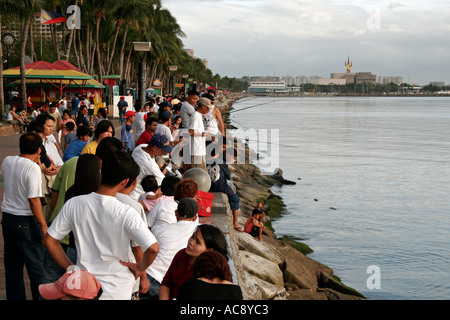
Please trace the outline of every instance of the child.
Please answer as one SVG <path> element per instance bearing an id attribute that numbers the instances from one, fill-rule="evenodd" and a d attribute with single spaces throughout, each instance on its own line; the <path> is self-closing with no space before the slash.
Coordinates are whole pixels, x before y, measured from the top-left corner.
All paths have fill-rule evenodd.
<path id="1" fill-rule="evenodd" d="M 125 115 L 122 117 L 126 120 L 121 130 L 121 140 L 123 144 L 124 148 L 124 150 L 133 151 L 135 147 L 135 141 L 132 124 L 134 123 L 135 119 L 135 113 L 132 111 L 127 111 Z"/>
<path id="2" fill-rule="evenodd" d="M 63 153 L 67 147 L 70 143 L 70 142 L 78 139 L 77 135 L 76 134 L 75 126 L 74 122 L 67 122 L 65 125 L 66 131 L 67 133 L 64 138 L 65 140 L 64 148 Z"/>
<path id="3" fill-rule="evenodd" d="M 146 193 L 142 195 L 139 197 L 139 201 L 146 211 L 150 211 L 151 209 L 157 201 L 153 201 L 161 198 L 162 194 L 162 193 L 155 177 L 151 175 L 144 177 L 141 182 L 142 187 L 143 189 Z"/>
<path id="4" fill-rule="evenodd" d="M 252 212 L 252 216 L 248 218 L 245 224 L 244 229 L 245 232 L 262 241 L 262 233 L 263 229 L 265 229 L 264 223 L 259 220 L 262 218 L 262 214 L 258 209 L 254 209 Z"/>

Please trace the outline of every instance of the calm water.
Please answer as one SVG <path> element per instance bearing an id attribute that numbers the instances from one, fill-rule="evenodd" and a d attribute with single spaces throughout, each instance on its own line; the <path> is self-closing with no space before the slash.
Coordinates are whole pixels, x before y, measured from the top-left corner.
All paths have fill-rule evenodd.
<path id="1" fill-rule="evenodd" d="M 258 152 L 267 159 L 272 149 L 279 147 L 280 163 L 285 178 L 298 182 L 295 186 L 276 187 L 272 190 L 284 199 L 288 213 L 273 223 L 277 236 L 288 235 L 300 238 L 314 250 L 310 257 L 330 266 L 345 284 L 356 289 L 371 299 L 446 299 L 450 299 L 450 178 L 450 98 L 384 98 L 277 98 L 261 97 L 241 99 L 234 106 L 235 110 L 245 109 L 231 114 L 232 124 L 242 129 L 253 128 L 279 129 L 279 144 L 260 145 Z M 379 266 L 381 289 L 368 289 L 367 280 L 373 274 L 366 271 L 372 265 Z"/>

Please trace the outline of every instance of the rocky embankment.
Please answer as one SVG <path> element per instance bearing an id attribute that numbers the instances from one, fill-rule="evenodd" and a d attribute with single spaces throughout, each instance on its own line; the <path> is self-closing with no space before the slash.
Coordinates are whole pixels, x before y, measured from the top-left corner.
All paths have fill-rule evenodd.
<path id="1" fill-rule="evenodd" d="M 239 217 L 239 224 L 243 226 L 258 201 L 263 201 L 266 214 L 264 220 L 268 228 L 263 233 L 263 241 L 258 240 L 246 233 L 230 230 L 230 239 L 234 253 L 236 269 L 239 275 L 239 283 L 244 292 L 244 298 L 252 300 L 269 300 L 273 299 L 282 300 L 354 300 L 365 299 L 363 295 L 341 283 L 334 273 L 333 269 L 306 256 L 313 251 L 306 245 L 285 237 L 278 238 L 271 226 L 271 219 L 278 217 L 283 213 L 284 204 L 281 198 L 273 193 L 270 189 L 273 185 L 295 184 L 295 182 L 285 180 L 280 169 L 271 176 L 263 175 L 257 167 L 251 164 L 235 164 L 229 166 L 232 173 L 232 179 L 241 202 Z M 215 104 L 221 111 L 228 128 L 232 128 L 229 123 L 229 112 L 233 107 L 233 103 L 243 95 L 235 95 L 226 97 L 219 97 Z"/>

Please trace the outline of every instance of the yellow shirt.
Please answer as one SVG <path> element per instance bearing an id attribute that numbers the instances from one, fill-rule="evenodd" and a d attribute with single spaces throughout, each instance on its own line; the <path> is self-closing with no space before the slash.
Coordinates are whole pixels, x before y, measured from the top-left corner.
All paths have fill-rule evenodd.
<path id="1" fill-rule="evenodd" d="M 81 155 L 86 153 L 90 154 L 94 154 L 96 153 L 97 145 L 98 147 L 98 142 L 94 140 L 86 145 L 82 151 Z"/>

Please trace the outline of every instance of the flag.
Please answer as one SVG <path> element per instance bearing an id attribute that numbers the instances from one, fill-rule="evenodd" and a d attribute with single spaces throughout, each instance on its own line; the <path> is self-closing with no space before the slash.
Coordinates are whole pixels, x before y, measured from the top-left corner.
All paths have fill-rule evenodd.
<path id="1" fill-rule="evenodd" d="M 68 21 L 66 20 L 68 19 L 61 14 L 48 11 L 44 10 L 41 10 L 41 17 L 40 22 L 43 24 L 51 24 L 64 22 Z"/>

